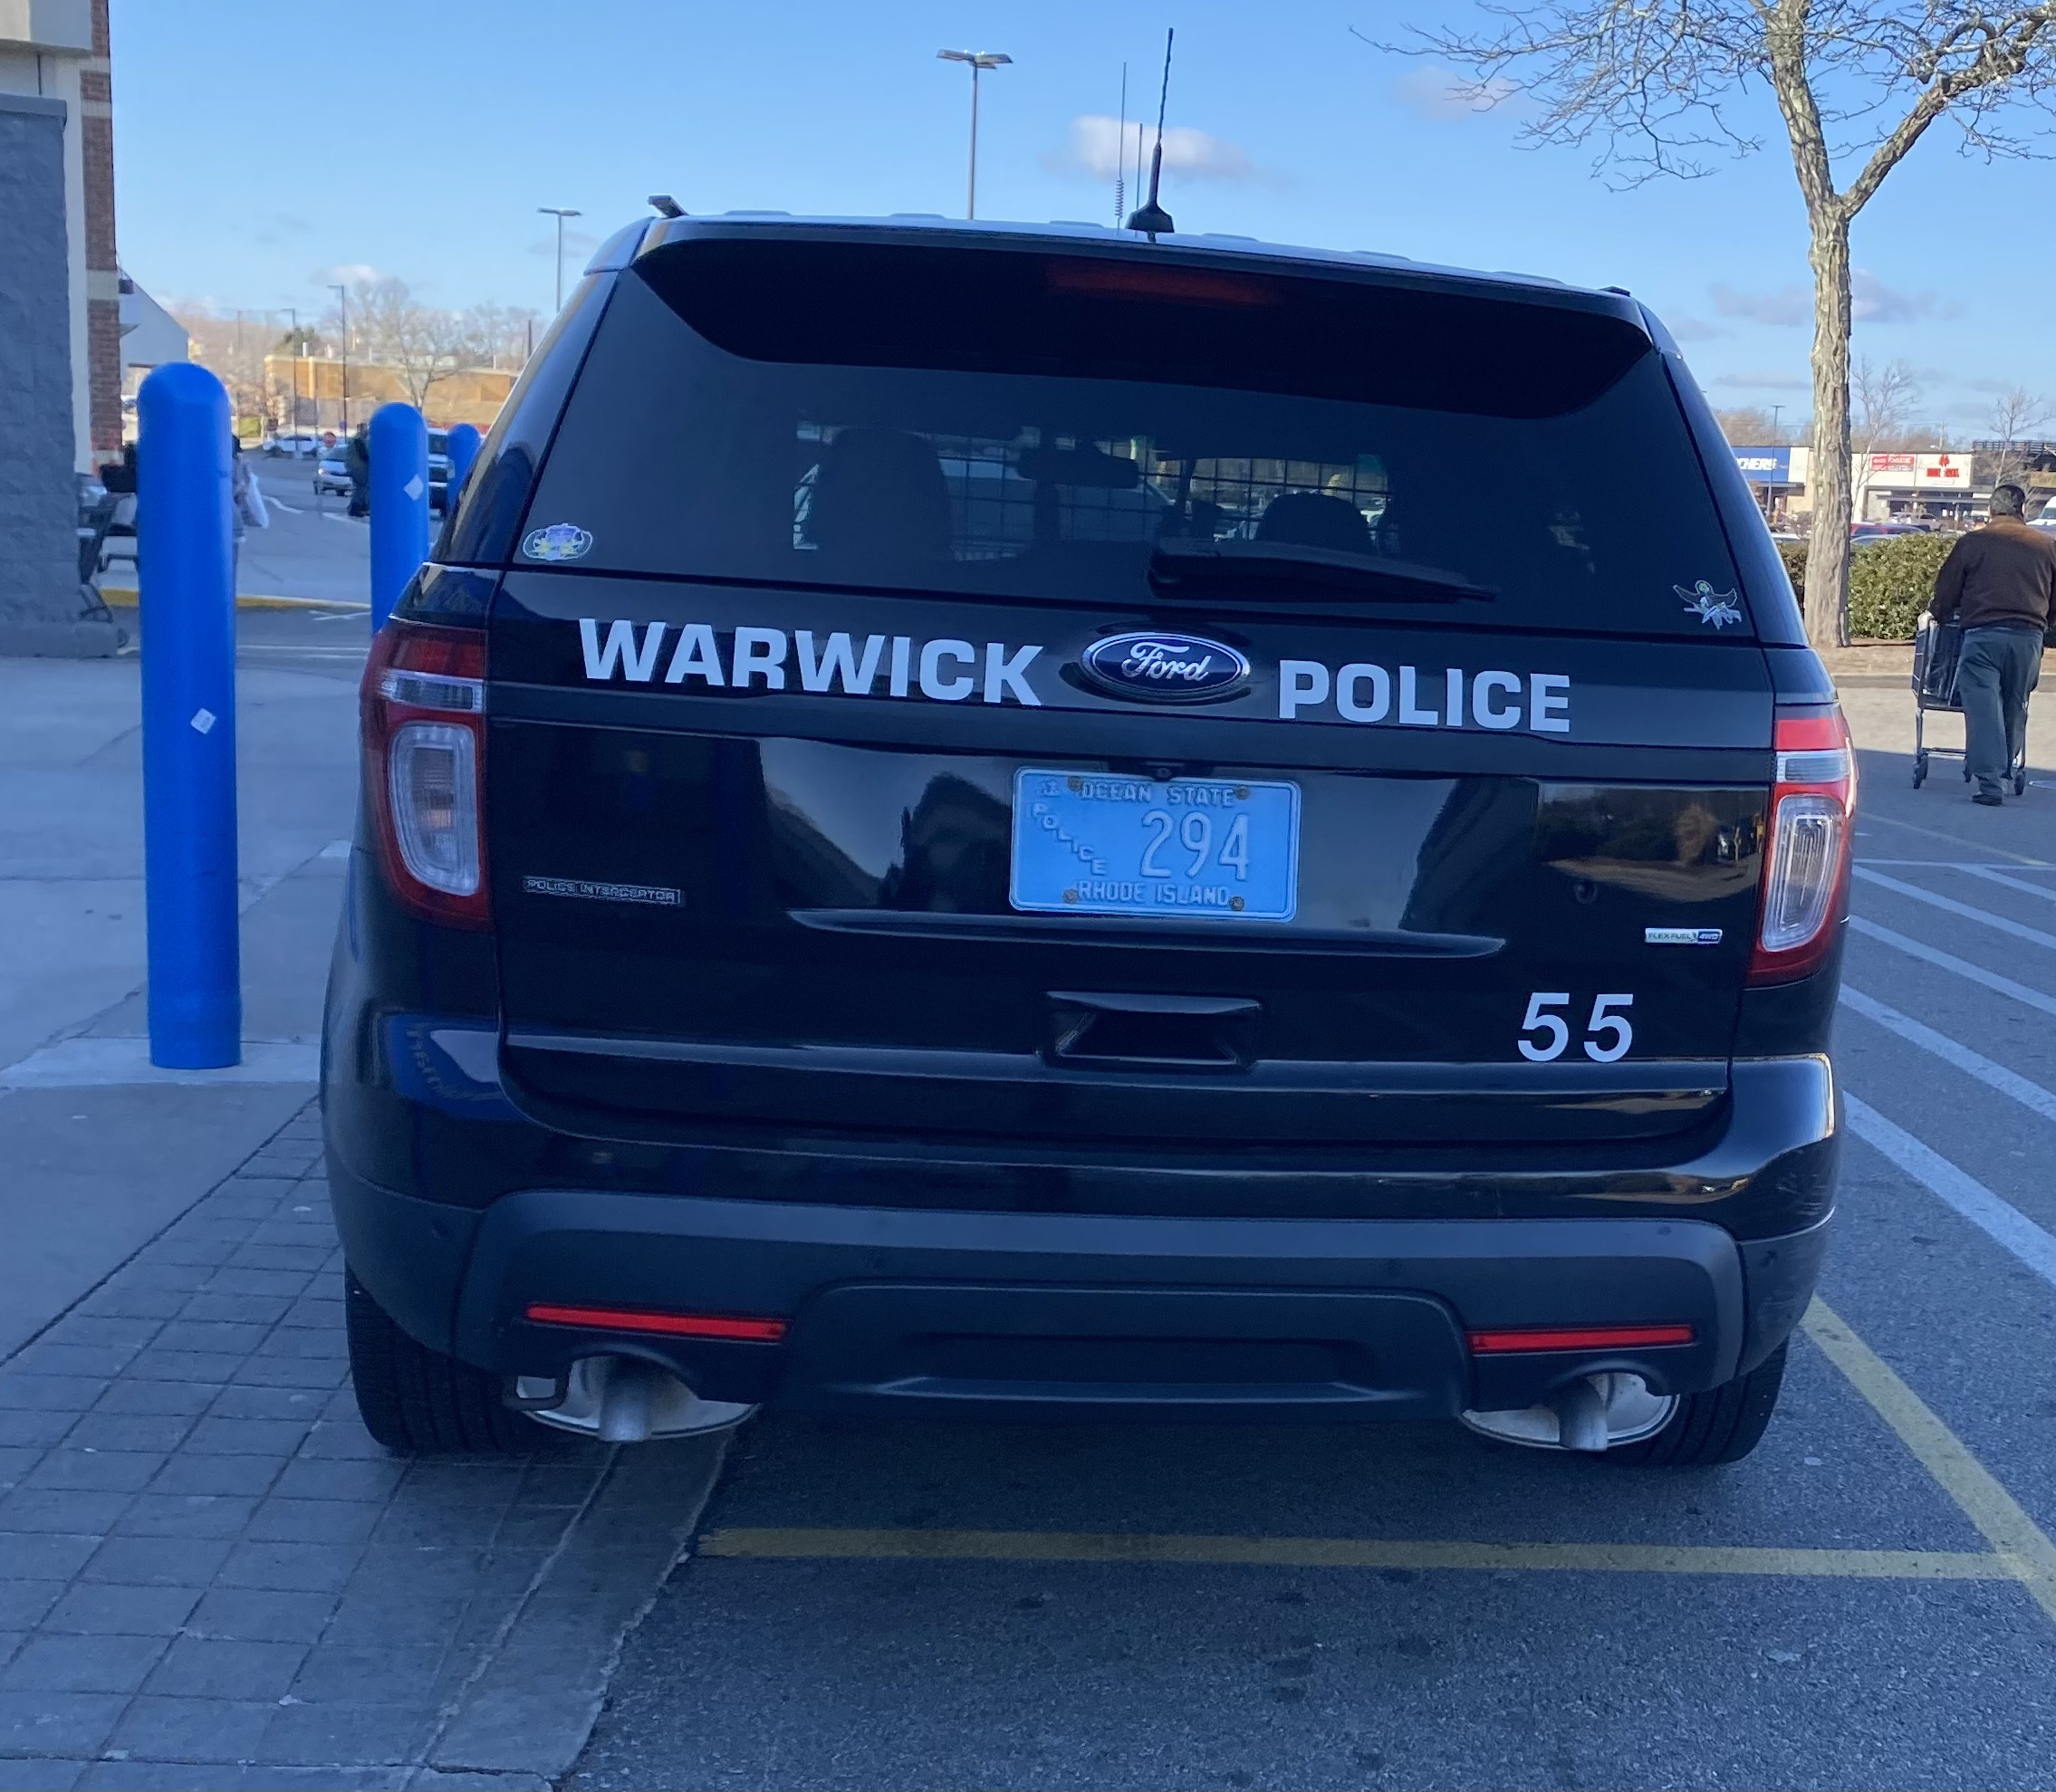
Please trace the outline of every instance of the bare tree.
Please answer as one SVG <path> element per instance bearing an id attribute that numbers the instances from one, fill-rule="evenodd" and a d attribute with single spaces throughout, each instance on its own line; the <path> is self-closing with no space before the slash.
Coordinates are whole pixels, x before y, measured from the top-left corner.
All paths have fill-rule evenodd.
<path id="1" fill-rule="evenodd" d="M 529 346 L 543 321 L 540 312 L 529 308 L 485 303 L 471 307 L 467 313 L 472 335 L 482 359 L 495 369 L 505 368 L 517 369 L 525 365 Z"/>
<path id="2" fill-rule="evenodd" d="M 1784 446 L 1799 440 L 1801 433 L 1792 425 L 1784 423 L 1769 409 L 1763 407 L 1742 407 L 1715 410 L 1715 419 L 1727 441 L 1734 446 Z"/>
<path id="3" fill-rule="evenodd" d="M 205 305 L 179 305 L 171 306 L 172 314 L 187 333 L 192 358 L 207 366 L 220 379 L 229 393 L 232 411 L 238 417 L 272 418 L 273 407 L 265 377 L 264 357 L 273 350 L 280 332 L 275 314 L 258 311 L 217 312 Z"/>
<path id="4" fill-rule="evenodd" d="M 1765 90 L 1775 99 L 1809 222 L 1814 284 L 1812 529 L 1804 600 L 1810 636 L 1822 646 L 1846 642 L 1849 491 L 1850 225 L 1887 177 L 1938 120 L 1953 119 L 1967 149 L 1989 157 L 2029 151 L 2027 110 L 2056 91 L 2056 0 L 1480 0 L 1490 24 L 1478 31 L 1429 27 L 1398 48 L 1442 56 L 1471 75 L 1464 96 L 1484 107 L 1517 92 L 1532 106 L 1523 132 L 1533 144 L 1592 146 L 1595 168 L 1628 184 L 1660 176 L 1695 177 L 1709 172 L 1708 155 L 1744 155 L 1762 147 L 1748 127 L 1745 104 Z"/>
<path id="5" fill-rule="evenodd" d="M 2049 400 L 2018 385 L 1999 395 L 1987 413 L 1988 426 L 2002 444 L 1994 476 L 1995 480 L 2022 471 L 2027 458 L 2018 452 L 2017 444 L 2034 437 L 2050 425 L 2052 416 Z"/>
<path id="6" fill-rule="evenodd" d="M 476 365 L 482 357 L 471 317 L 418 302 L 404 281 L 389 278 L 357 285 L 351 296 L 350 324 L 359 354 L 396 371 L 412 404 L 422 408 L 434 384 L 462 369 Z"/>
<path id="7" fill-rule="evenodd" d="M 1901 359 L 1879 366 L 1865 357 L 1856 359 L 1851 372 L 1851 396 L 1853 404 L 1852 446 L 1857 454 L 1864 455 L 1888 446 L 1904 434 L 1922 397 L 1919 379 L 1910 363 Z"/>

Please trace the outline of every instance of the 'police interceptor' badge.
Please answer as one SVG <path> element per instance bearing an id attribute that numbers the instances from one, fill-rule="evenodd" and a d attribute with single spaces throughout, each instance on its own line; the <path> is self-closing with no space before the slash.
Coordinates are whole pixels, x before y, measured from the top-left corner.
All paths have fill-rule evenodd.
<path id="1" fill-rule="evenodd" d="M 528 532 L 523 541 L 523 553 L 529 559 L 544 561 L 564 561 L 581 558 L 590 551 L 594 541 L 591 532 L 571 523 L 557 523 Z"/>

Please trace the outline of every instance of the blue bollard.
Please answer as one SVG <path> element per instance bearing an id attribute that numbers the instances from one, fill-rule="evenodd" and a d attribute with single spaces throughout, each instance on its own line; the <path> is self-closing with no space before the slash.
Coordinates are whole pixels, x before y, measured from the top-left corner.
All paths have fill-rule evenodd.
<path id="1" fill-rule="evenodd" d="M 235 611 L 229 406 L 220 381 L 198 364 L 175 361 L 147 376 L 139 395 L 137 544 L 139 593 L 149 1023 L 151 1063 L 170 1068 L 212 1068 L 239 1063 L 241 1022 L 235 743 Z"/>
<path id="2" fill-rule="evenodd" d="M 447 433 L 447 451 L 449 465 L 446 490 L 445 511 L 446 519 L 455 513 L 465 483 L 479 451 L 482 441 L 481 432 L 474 426 L 465 423 L 454 426 Z"/>
<path id="3" fill-rule="evenodd" d="M 428 431 L 418 409 L 397 400 L 381 406 L 373 415 L 369 427 L 370 467 L 370 567 L 372 633 L 381 628 L 406 587 L 427 559 L 429 546 Z"/>

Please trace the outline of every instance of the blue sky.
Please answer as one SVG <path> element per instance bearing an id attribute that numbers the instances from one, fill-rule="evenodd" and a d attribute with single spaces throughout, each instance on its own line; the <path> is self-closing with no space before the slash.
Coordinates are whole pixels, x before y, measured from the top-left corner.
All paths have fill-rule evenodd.
<path id="1" fill-rule="evenodd" d="M 1090 171 L 1128 62 L 1130 114 L 1153 107 L 1166 24 L 1178 28 L 1168 116 L 1179 153 L 1165 194 L 1181 225 L 1630 287 L 1670 321 L 1715 402 L 1807 407 L 1807 274 L 1802 213 L 1774 116 L 1763 109 L 1766 149 L 1701 180 L 1617 192 L 1591 177 L 1585 153 L 1519 149 L 1513 111 L 1475 115 L 1451 102 L 1437 65 L 1383 55 L 1350 34 L 1399 35 L 1402 15 L 1467 14 L 1469 0 L 1296 0 L 1291 6 L 1113 0 L 994 4 L 567 0 L 208 0 L 204 7 L 113 0 L 119 226 L 124 265 L 160 299 L 203 299 L 220 308 L 321 307 L 322 282 L 368 269 L 401 277 L 434 303 L 552 303 L 548 205 L 577 206 L 596 235 L 642 212 L 649 191 L 670 191 L 691 212 L 760 207 L 841 215 L 962 210 L 968 76 L 934 58 L 941 45 L 1008 51 L 1015 63 L 984 79 L 979 214 L 994 218 L 1111 218 L 1112 186 Z M 2017 383 L 2056 396 L 2056 334 L 2042 325 L 2056 244 L 2042 219 L 2056 174 L 2036 163 L 1965 160 L 1945 129 L 1918 149 L 1858 222 L 1859 353 L 1911 361 L 1924 376 L 1923 414 L 1976 435 L 1994 388 Z"/>

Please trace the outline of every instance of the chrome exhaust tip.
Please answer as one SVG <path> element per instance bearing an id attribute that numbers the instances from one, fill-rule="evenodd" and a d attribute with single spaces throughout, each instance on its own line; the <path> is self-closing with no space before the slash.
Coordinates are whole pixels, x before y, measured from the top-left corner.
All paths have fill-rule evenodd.
<path id="1" fill-rule="evenodd" d="M 1639 1375 L 1626 1372 L 1606 1372 L 1582 1377 L 1561 1390 L 1546 1404 L 1522 1410 L 1461 1413 L 1460 1422 L 1473 1431 L 1497 1441 L 1531 1448 L 1592 1453 L 1648 1439 L 1662 1430 L 1677 1408 L 1677 1396 L 1655 1394 Z"/>
<path id="2" fill-rule="evenodd" d="M 581 1357 L 561 1379 L 524 1376 L 514 1378 L 507 1404 L 547 1426 L 612 1443 L 627 1443 L 700 1434 L 733 1428 L 755 1413 L 755 1404 L 702 1400 L 687 1384 L 663 1367 L 640 1358 L 615 1356 Z"/>

